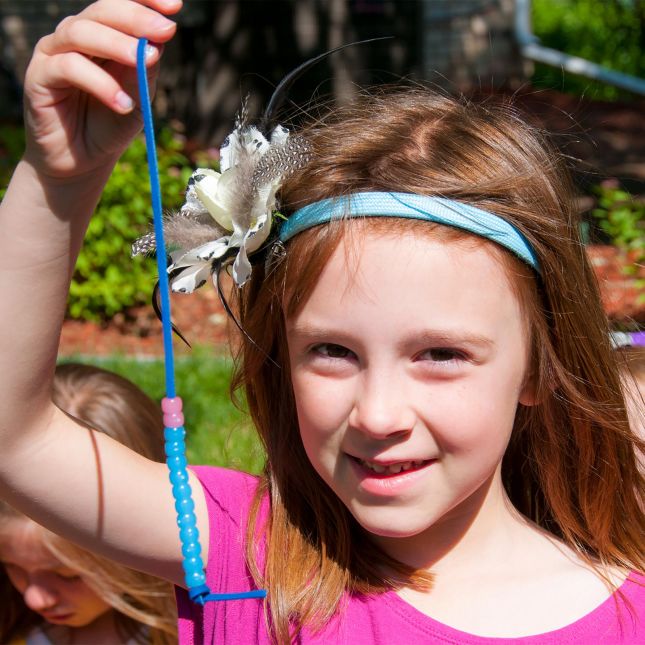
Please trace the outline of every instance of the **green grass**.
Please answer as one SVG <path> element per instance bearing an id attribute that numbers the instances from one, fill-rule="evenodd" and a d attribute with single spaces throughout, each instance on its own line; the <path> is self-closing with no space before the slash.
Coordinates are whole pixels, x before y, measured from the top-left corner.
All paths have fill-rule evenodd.
<path id="1" fill-rule="evenodd" d="M 176 381 L 177 392 L 183 398 L 187 435 L 187 455 L 190 463 L 224 466 L 258 474 L 263 468 L 264 455 L 248 416 L 233 405 L 228 394 L 232 365 L 230 359 L 212 355 L 208 350 L 197 348 L 190 356 L 176 359 Z M 163 364 L 161 360 L 143 361 L 128 357 L 112 356 L 107 358 L 67 357 L 60 362 L 75 361 L 99 366 L 117 373 L 131 380 L 156 401 L 160 401 L 165 392 Z"/>

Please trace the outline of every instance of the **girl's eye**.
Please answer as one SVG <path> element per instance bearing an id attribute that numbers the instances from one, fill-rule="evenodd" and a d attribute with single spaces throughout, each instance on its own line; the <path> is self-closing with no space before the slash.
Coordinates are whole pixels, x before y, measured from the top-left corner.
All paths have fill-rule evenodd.
<path id="1" fill-rule="evenodd" d="M 4 563 L 3 565 L 7 575 L 11 580 L 14 585 L 19 586 L 23 584 L 27 580 L 26 573 L 22 568 L 17 565 L 8 563 Z"/>
<path id="2" fill-rule="evenodd" d="M 439 347 L 437 348 L 433 348 L 426 350 L 419 355 L 419 359 L 424 360 L 429 360 L 436 363 L 449 363 L 466 360 L 466 357 L 463 352 L 455 349 Z"/>
<path id="3" fill-rule="evenodd" d="M 18 573 L 23 573 L 24 571 L 22 568 L 15 564 L 9 563 L 0 563 L 5 569 L 7 573 L 17 574 Z"/>
<path id="4" fill-rule="evenodd" d="M 65 572 L 56 572 L 57 577 L 63 580 L 70 582 L 76 581 L 81 579 L 81 576 L 74 572 L 69 572 L 63 571 Z"/>
<path id="5" fill-rule="evenodd" d="M 354 356 L 352 351 L 340 345 L 329 343 L 323 343 L 313 347 L 312 351 L 319 355 L 333 359 L 339 359 L 348 358 Z"/>

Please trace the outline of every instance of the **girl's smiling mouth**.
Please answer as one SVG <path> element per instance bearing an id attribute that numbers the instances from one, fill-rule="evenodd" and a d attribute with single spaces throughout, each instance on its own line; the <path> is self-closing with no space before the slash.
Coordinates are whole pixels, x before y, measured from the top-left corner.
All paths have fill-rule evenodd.
<path id="1" fill-rule="evenodd" d="M 398 494 L 425 474 L 428 470 L 437 460 L 433 459 L 394 461 L 379 461 L 364 459 L 348 455 L 354 474 L 358 477 L 360 487 L 366 492 L 379 495 L 387 495 Z"/>
<path id="2" fill-rule="evenodd" d="M 388 463 L 352 457 L 358 464 L 374 473 L 376 475 L 381 475 L 387 477 L 398 474 L 420 469 L 429 464 L 432 460 L 415 460 L 388 462 Z"/>

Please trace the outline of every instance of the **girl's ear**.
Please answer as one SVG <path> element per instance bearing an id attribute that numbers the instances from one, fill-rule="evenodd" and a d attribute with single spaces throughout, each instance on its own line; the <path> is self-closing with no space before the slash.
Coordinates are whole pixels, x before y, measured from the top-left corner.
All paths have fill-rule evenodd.
<path id="1" fill-rule="evenodd" d="M 533 391 L 530 391 L 526 389 L 521 393 L 521 395 L 519 399 L 519 403 L 527 407 L 535 406 L 539 403 Z"/>
<path id="2" fill-rule="evenodd" d="M 534 406 L 540 403 L 537 396 L 535 380 L 533 376 L 528 374 L 522 387 L 518 401 L 522 405 L 529 407 Z"/>

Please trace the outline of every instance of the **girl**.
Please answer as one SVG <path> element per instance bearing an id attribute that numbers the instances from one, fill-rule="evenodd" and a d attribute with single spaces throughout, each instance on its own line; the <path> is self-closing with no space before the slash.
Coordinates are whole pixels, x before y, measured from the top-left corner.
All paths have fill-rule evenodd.
<path id="1" fill-rule="evenodd" d="M 0 593 L 3 600 L 0 616 L 0 642 L 36 644 L 84 642 L 101 643 L 176 643 L 174 599 L 170 585 L 152 577 L 115 564 L 80 548 L 53 534 L 5 504 L 0 504 Z M 53 384 L 52 399 L 55 405 L 75 419 L 110 436 L 138 453 L 156 461 L 163 460 L 161 436 L 162 420 L 157 405 L 131 382 L 100 368 L 78 364 L 64 364 L 56 368 Z"/>
<path id="2" fill-rule="evenodd" d="M 295 140 L 301 157 L 277 191 L 285 225 L 258 250 L 253 241 L 270 234 L 271 209 L 245 218 L 247 230 L 230 213 L 243 205 L 216 173 L 200 172 L 186 194 L 200 226 L 204 208 L 229 233 L 185 254 L 173 269 L 177 290 L 199 287 L 217 254 L 235 257 L 233 274 L 240 283 L 238 314 L 248 337 L 241 340 L 236 384 L 244 387 L 252 417 L 268 453 L 266 472 L 260 479 L 221 469 L 193 468 L 190 477 L 210 589 L 220 592 L 266 587 L 268 599 L 195 605 L 179 590 L 180 637 L 184 642 L 459 643 L 638 643 L 644 625 L 642 479 L 634 455 L 642 446 L 630 431 L 595 282 L 580 245 L 565 172 L 539 136 L 509 109 L 470 105 L 418 90 L 367 98 L 312 125 Z M 84 430 L 50 404 L 49 384 L 60 325 L 71 271 L 89 217 L 112 166 L 140 125 L 133 98 L 136 37 L 167 43 L 175 28 L 166 17 L 180 9 L 178 0 L 112 1 L 93 4 L 38 44 L 25 83 L 28 146 L 1 205 L 0 280 L 3 304 L 0 486 L 7 499 L 40 522 L 91 550 L 182 585 L 181 558 L 166 470 L 98 433 L 90 443 Z M 263 170 L 268 205 L 280 181 Z M 155 70 L 161 46 L 148 49 L 148 65 Z M 277 130 L 275 146 L 286 137 Z"/>
<path id="3" fill-rule="evenodd" d="M 640 438 L 645 439 L 645 332 L 624 333 L 620 332 L 612 332 L 612 341 L 614 345 L 623 383 L 628 413 L 633 430 Z"/>

